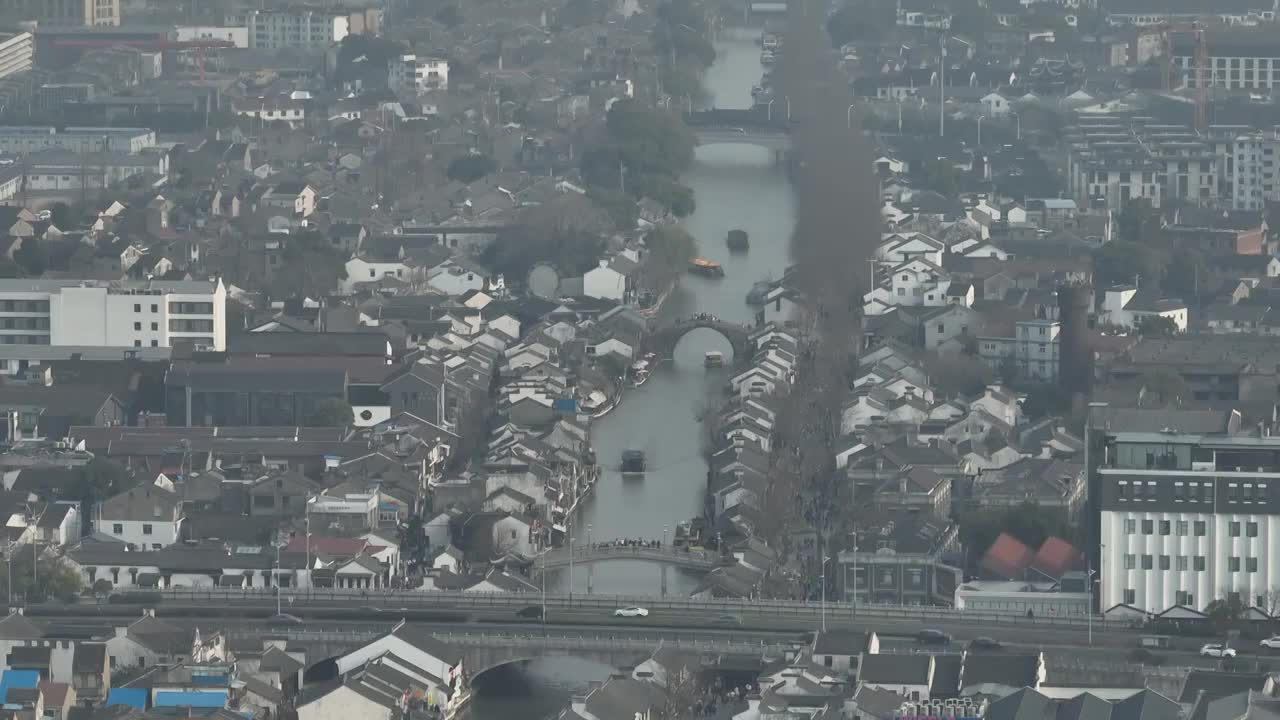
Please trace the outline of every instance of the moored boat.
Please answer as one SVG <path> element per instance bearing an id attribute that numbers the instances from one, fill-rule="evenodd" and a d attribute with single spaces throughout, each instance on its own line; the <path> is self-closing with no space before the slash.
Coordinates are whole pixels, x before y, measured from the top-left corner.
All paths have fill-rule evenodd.
<path id="1" fill-rule="evenodd" d="M 689 268 L 690 273 L 713 277 L 721 277 L 725 274 L 722 266 L 718 263 L 702 258 L 695 258 L 690 261 Z"/>

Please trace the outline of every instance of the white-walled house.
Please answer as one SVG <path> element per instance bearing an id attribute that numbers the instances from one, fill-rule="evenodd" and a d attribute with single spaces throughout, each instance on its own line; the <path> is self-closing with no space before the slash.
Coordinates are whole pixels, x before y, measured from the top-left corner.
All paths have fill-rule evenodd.
<path id="1" fill-rule="evenodd" d="M 176 494 L 156 486 L 145 485 L 127 491 L 100 503 L 95 524 L 96 531 L 129 544 L 139 549 L 157 550 L 175 543 L 179 540 L 182 518 L 182 501 Z"/>
<path id="2" fill-rule="evenodd" d="M 628 258 L 621 256 L 615 256 L 611 258 L 602 258 L 597 267 L 586 272 L 583 277 L 583 296 L 609 300 L 617 302 L 629 302 L 635 292 L 637 271 L 639 266 Z"/>
<path id="3" fill-rule="evenodd" d="M 1145 317 L 1156 316 L 1170 320 L 1176 327 L 1178 332 L 1186 332 L 1188 327 L 1188 309 L 1186 304 L 1180 300 L 1164 297 L 1153 291 L 1142 290 L 1133 286 L 1120 286 L 1107 289 L 1101 293 L 1097 303 L 1096 313 L 1099 323 L 1108 324 L 1131 329 L 1137 327 Z"/>
<path id="4" fill-rule="evenodd" d="M 386 260 L 378 260 L 357 256 L 347 261 L 346 266 L 347 276 L 340 284 L 340 291 L 344 294 L 353 294 L 359 284 L 375 282 L 384 277 L 390 277 L 410 284 L 422 278 L 420 269 L 400 259 Z"/>

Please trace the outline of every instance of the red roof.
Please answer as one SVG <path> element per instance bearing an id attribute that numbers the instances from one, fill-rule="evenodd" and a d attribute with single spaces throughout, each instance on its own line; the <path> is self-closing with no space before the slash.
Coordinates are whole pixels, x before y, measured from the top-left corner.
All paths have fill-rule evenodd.
<path id="1" fill-rule="evenodd" d="M 1001 533 L 985 554 L 981 562 L 981 568 L 993 574 L 1008 579 L 1021 579 L 1026 570 L 1031 564 L 1036 554 L 1026 545 L 1007 533 Z"/>
<path id="2" fill-rule="evenodd" d="M 60 682 L 39 682 L 38 687 L 42 695 L 45 706 L 59 707 L 63 707 L 69 687 L 68 684 Z"/>
<path id="3" fill-rule="evenodd" d="M 361 538 L 325 537 L 318 537 L 313 535 L 310 539 L 309 547 L 312 554 L 322 554 L 337 557 L 352 557 L 364 553 L 369 547 L 368 542 Z M 294 536 L 286 547 L 284 551 L 301 554 L 307 552 L 308 544 L 305 536 Z"/>
<path id="4" fill-rule="evenodd" d="M 1037 571 L 1054 580 L 1060 580 L 1063 574 L 1079 568 L 1082 561 L 1082 553 L 1069 543 L 1057 537 L 1050 537 L 1044 541 L 1037 552 L 1031 567 Z"/>

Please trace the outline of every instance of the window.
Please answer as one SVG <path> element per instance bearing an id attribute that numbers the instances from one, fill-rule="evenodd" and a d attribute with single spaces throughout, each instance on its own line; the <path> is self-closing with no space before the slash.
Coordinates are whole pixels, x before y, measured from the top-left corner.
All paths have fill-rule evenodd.
<path id="1" fill-rule="evenodd" d="M 1207 566 L 1206 556 L 1195 556 L 1193 559 L 1193 570 L 1201 572 L 1206 570 Z"/>
<path id="2" fill-rule="evenodd" d="M 1142 533 L 1145 535 L 1152 535 L 1154 531 L 1154 521 L 1149 519 L 1143 519 L 1142 522 Z"/>
<path id="3" fill-rule="evenodd" d="M 1236 556 L 1228 557 L 1228 572 L 1240 572 L 1241 566 L 1240 557 Z"/>
<path id="4" fill-rule="evenodd" d="M 134 304 L 134 312 L 136 313 L 140 313 L 141 311 L 141 304 Z"/>
<path id="5" fill-rule="evenodd" d="M 1179 536 L 1184 536 L 1188 535 L 1189 525 L 1188 521 L 1182 520 L 1178 520 L 1175 524 L 1176 534 Z"/>
<path id="6" fill-rule="evenodd" d="M 143 524 L 142 531 L 144 535 L 149 535 L 153 534 L 153 526 L 150 524 Z"/>
<path id="7" fill-rule="evenodd" d="M 141 340 L 134 340 L 134 347 L 142 347 L 142 345 Z"/>
<path id="8" fill-rule="evenodd" d="M 158 311 L 158 304 L 152 303 L 150 306 L 150 312 L 153 313 L 157 313 Z"/>
<path id="9" fill-rule="evenodd" d="M 1153 556 L 1150 554 L 1143 554 L 1141 557 L 1141 569 L 1145 570 L 1149 570 L 1153 569 Z"/>
<path id="10" fill-rule="evenodd" d="M 1251 521 L 1246 523 L 1246 536 L 1250 538 L 1254 538 L 1258 537 L 1258 522 Z"/>
<path id="11" fill-rule="evenodd" d="M 150 346 L 154 348 L 159 346 L 158 341 L 159 340 L 152 339 L 150 342 Z"/>
<path id="12" fill-rule="evenodd" d="M 1193 597 L 1191 593 L 1187 591 L 1175 591 L 1175 603 L 1179 605 L 1189 606 L 1193 606 Z"/>
<path id="13" fill-rule="evenodd" d="M 1229 537 L 1240 537 L 1241 533 L 1241 526 L 1240 522 L 1236 521 L 1232 521 L 1228 523 Z"/>
<path id="14" fill-rule="evenodd" d="M 1206 534 L 1206 525 L 1205 521 L 1194 521 L 1194 535 L 1197 537 L 1204 537 Z"/>
<path id="15" fill-rule="evenodd" d="M 1159 524 L 1160 535 L 1167 536 L 1171 534 L 1171 521 L 1167 520 L 1161 520 Z"/>
<path id="16" fill-rule="evenodd" d="M 1170 555 L 1159 555 L 1159 570 L 1170 570 L 1171 568 Z"/>
<path id="17" fill-rule="evenodd" d="M 1175 569 L 1180 571 L 1184 571 L 1188 570 L 1189 566 L 1188 556 L 1178 556 L 1175 561 Z"/>
<path id="18" fill-rule="evenodd" d="M 1135 568 L 1135 554 L 1124 554 L 1123 561 L 1124 569 L 1131 570 Z"/>
<path id="19" fill-rule="evenodd" d="M 1135 534 L 1136 530 L 1136 520 L 1131 518 L 1126 518 L 1124 522 L 1125 533 L 1130 535 Z"/>
<path id="20" fill-rule="evenodd" d="M 1254 557 L 1250 557 L 1245 559 L 1245 566 L 1246 572 L 1251 573 L 1256 573 L 1258 570 L 1258 559 Z"/>
<path id="21" fill-rule="evenodd" d="M 1132 605 L 1136 603 L 1136 589 L 1128 588 L 1123 591 L 1124 599 L 1123 600 L 1124 604 Z"/>
<path id="22" fill-rule="evenodd" d="M 124 531 L 123 528 L 123 524 L 119 523 L 113 523 L 113 534 L 118 535 L 122 535 Z"/>
<path id="23" fill-rule="evenodd" d="M 142 330 L 142 326 L 141 322 L 134 322 L 133 325 L 135 331 L 140 331 Z"/>

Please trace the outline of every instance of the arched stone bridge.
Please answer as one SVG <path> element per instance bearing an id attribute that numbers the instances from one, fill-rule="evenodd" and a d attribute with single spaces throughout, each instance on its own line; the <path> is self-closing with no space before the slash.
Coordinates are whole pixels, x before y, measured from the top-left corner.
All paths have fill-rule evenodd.
<path id="1" fill-rule="evenodd" d="M 663 358 L 672 358 L 677 344 L 688 332 L 700 328 L 706 328 L 718 332 L 730 342 L 733 352 L 733 360 L 735 364 L 742 365 L 751 360 L 750 335 L 756 328 L 750 325 L 730 322 L 706 316 L 695 316 L 672 323 L 659 326 L 651 330 L 646 338 L 645 349 Z"/>
<path id="2" fill-rule="evenodd" d="M 534 561 L 533 570 L 549 570 L 568 567 L 571 556 L 573 564 L 583 564 L 611 560 L 640 560 L 665 564 L 684 569 L 710 572 L 719 564 L 719 557 L 714 553 L 703 550 L 689 550 L 669 546 L 660 548 L 607 544 L 573 546 L 571 553 L 569 548 L 555 548 L 537 557 Z"/>

